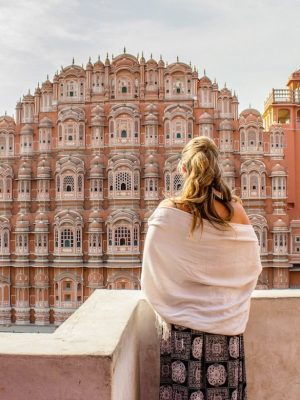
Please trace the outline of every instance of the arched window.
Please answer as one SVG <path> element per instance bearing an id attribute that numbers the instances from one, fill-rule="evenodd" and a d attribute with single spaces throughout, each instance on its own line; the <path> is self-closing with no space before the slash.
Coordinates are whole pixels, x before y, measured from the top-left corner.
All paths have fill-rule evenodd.
<path id="1" fill-rule="evenodd" d="M 178 194 L 181 191 L 183 183 L 183 178 L 181 174 L 175 174 L 173 178 L 173 187 L 174 193 Z"/>
<path id="2" fill-rule="evenodd" d="M 107 219 L 108 225 L 107 229 L 108 243 L 108 254 L 112 255 L 116 253 L 123 254 L 135 254 L 139 253 L 139 225 L 133 212 L 126 212 L 124 216 L 122 212 L 119 218 L 117 216 L 120 212 L 116 211 Z M 116 218 L 112 216 L 116 214 Z"/>
<path id="3" fill-rule="evenodd" d="M 145 181 L 145 200 L 152 199 L 158 199 L 158 178 L 154 177 L 156 178 L 146 178 Z"/>
<path id="4" fill-rule="evenodd" d="M 90 181 L 90 196 L 91 200 L 96 200 L 103 199 L 103 179 L 101 178 L 92 178 Z"/>
<path id="5" fill-rule="evenodd" d="M 68 98 L 76 98 L 78 95 L 78 83 L 72 80 L 71 81 L 67 81 L 67 87 L 66 85 L 67 90 L 66 94 Z"/>
<path id="6" fill-rule="evenodd" d="M 290 111 L 287 109 L 280 109 L 278 112 L 278 123 L 287 124 L 291 123 L 290 122 Z"/>
<path id="7" fill-rule="evenodd" d="M 64 229 L 61 234 L 61 247 L 64 248 L 69 248 L 74 247 L 74 236 L 73 231 L 70 230 L 72 229 Z"/>
<path id="8" fill-rule="evenodd" d="M 115 246 L 131 246 L 131 233 L 129 228 L 125 226 L 120 226 L 115 229 L 115 235 L 114 240 Z"/>
<path id="9" fill-rule="evenodd" d="M 119 191 L 130 191 L 131 189 L 131 173 L 129 172 L 122 171 L 116 173 L 116 190 Z"/>
<path id="10" fill-rule="evenodd" d="M 63 148 L 76 147 L 81 147 L 85 145 L 85 111 L 78 107 L 66 107 L 59 111 L 58 116 L 58 146 Z"/>
<path id="11" fill-rule="evenodd" d="M 60 274 L 54 278 L 56 282 L 54 288 L 55 288 L 54 292 L 55 300 L 55 306 L 61 308 L 77 308 L 82 304 L 83 288 L 82 284 L 78 280 L 77 276 L 71 273 L 65 273 Z"/>
<path id="12" fill-rule="evenodd" d="M 272 177 L 272 198 L 285 198 L 286 196 L 286 177 L 284 176 L 280 177 L 278 176 L 274 176 L 276 177 Z"/>
<path id="13" fill-rule="evenodd" d="M 165 176 L 165 189 L 167 193 L 170 192 L 171 188 L 171 180 L 170 173 L 166 173 Z"/>
<path id="14" fill-rule="evenodd" d="M 139 170 L 132 170 L 133 166 L 118 165 L 120 166 L 115 166 L 115 170 L 110 170 L 108 174 L 109 198 L 138 198 L 140 193 L 140 174 Z M 126 161 L 126 165 L 130 163 Z"/>
<path id="15" fill-rule="evenodd" d="M 46 233 L 36 233 L 35 236 L 35 254 L 38 255 L 47 255 L 48 253 L 48 234 Z"/>
<path id="16" fill-rule="evenodd" d="M 5 132 L 1 132 L 0 135 L 0 157 L 5 157 L 14 155 L 14 136 L 13 134 L 9 134 Z"/>
<path id="17" fill-rule="evenodd" d="M 146 125 L 145 130 L 145 135 L 146 133 L 145 140 L 145 144 L 148 145 L 154 145 L 158 144 L 158 129 L 157 125 Z"/>
<path id="18" fill-rule="evenodd" d="M 99 232 L 95 233 L 90 233 L 89 236 L 89 254 L 94 255 L 100 255 L 102 254 L 101 237 L 101 233 Z"/>
<path id="19" fill-rule="evenodd" d="M 77 212 L 73 211 L 67 211 L 63 210 L 55 217 L 54 232 L 54 253 L 58 255 L 60 254 L 63 255 L 77 255 L 75 254 L 81 255 L 82 251 L 82 218 Z"/>
<path id="20" fill-rule="evenodd" d="M 8 221 L 3 222 L 3 221 L 4 220 L 0 221 L 0 255 L 7 255 L 10 253 L 9 242 L 10 244 L 9 238 L 10 240 L 10 234 L 8 226 Z"/>
<path id="21" fill-rule="evenodd" d="M 28 254 L 28 235 L 27 233 L 21 234 L 22 233 L 17 233 L 16 236 L 16 253 L 20 255 L 27 254 Z"/>
<path id="22" fill-rule="evenodd" d="M 287 252 L 287 234 L 283 232 L 274 233 L 273 240 L 273 252 L 276 254 L 286 254 Z"/>
<path id="23" fill-rule="evenodd" d="M 83 162 L 79 158 L 73 157 L 65 157 L 57 161 L 56 166 L 56 200 L 65 200 L 70 199 L 79 200 L 83 200 L 84 196 L 84 177 Z"/>
<path id="24" fill-rule="evenodd" d="M 75 189 L 74 178 L 73 176 L 65 176 L 63 182 L 63 188 L 64 192 L 74 192 Z"/>

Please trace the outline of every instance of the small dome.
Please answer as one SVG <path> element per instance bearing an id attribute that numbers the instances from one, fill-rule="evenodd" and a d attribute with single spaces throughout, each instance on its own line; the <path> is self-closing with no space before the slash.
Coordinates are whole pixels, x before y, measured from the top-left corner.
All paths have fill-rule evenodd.
<path id="1" fill-rule="evenodd" d="M 286 222 L 281 219 L 276 220 L 273 224 L 273 228 L 287 228 L 287 226 Z"/>
<path id="2" fill-rule="evenodd" d="M 151 53 L 151 58 L 145 63 L 148 64 L 153 64 L 157 65 L 157 61 L 156 60 L 152 58 L 152 54 Z"/>
<path id="3" fill-rule="evenodd" d="M 100 156 L 95 156 L 92 160 L 90 166 L 90 177 L 101 177 L 103 176 L 103 172 L 104 166 L 101 162 L 101 160 Z"/>
<path id="4" fill-rule="evenodd" d="M 90 177 L 102 177 L 103 175 L 103 166 L 99 165 L 95 165 L 91 167 L 90 173 Z"/>
<path id="5" fill-rule="evenodd" d="M 90 221 L 89 227 L 90 229 L 95 230 L 100 230 L 102 227 L 100 222 L 98 222 L 95 218 L 91 223 Z"/>
<path id="6" fill-rule="evenodd" d="M 160 67 L 164 67 L 165 65 L 164 61 L 163 60 L 161 56 L 160 59 L 158 63 L 159 68 Z"/>
<path id="7" fill-rule="evenodd" d="M 4 128 L 10 128 L 10 127 L 14 128 L 15 126 L 15 122 L 13 118 L 9 116 L 5 115 L 4 116 L 0 116 L 0 126 Z"/>
<path id="8" fill-rule="evenodd" d="M 23 101 L 29 103 L 27 102 L 33 103 L 34 101 L 34 96 L 30 93 L 30 89 L 27 94 L 23 96 Z"/>
<path id="9" fill-rule="evenodd" d="M 145 160 L 145 164 L 149 164 L 156 163 L 158 162 L 157 157 L 153 154 L 152 153 L 147 155 L 146 154 Z"/>
<path id="10" fill-rule="evenodd" d="M 39 127 L 44 128 L 52 128 L 53 124 L 52 126 L 52 122 L 48 117 L 44 117 L 39 123 Z"/>
<path id="11" fill-rule="evenodd" d="M 201 78 L 200 77 L 199 84 L 200 87 L 205 86 L 211 86 L 212 84 L 211 80 L 205 75 Z"/>
<path id="12" fill-rule="evenodd" d="M 18 172 L 18 177 L 21 178 L 30 178 L 31 176 L 31 168 L 30 164 L 25 161 L 21 163 Z"/>
<path id="13" fill-rule="evenodd" d="M 252 114 L 253 115 L 258 116 L 256 117 L 261 117 L 261 116 L 260 112 L 256 109 L 252 108 L 250 108 L 243 110 L 240 114 L 240 116 L 246 117 Z"/>
<path id="14" fill-rule="evenodd" d="M 276 165 L 272 167 L 271 171 L 271 175 L 276 175 L 276 173 L 279 173 L 280 175 L 285 174 L 286 176 L 286 173 L 285 168 L 281 165 L 277 163 Z"/>
<path id="15" fill-rule="evenodd" d="M 145 107 L 145 112 L 150 113 L 156 112 L 157 110 L 157 105 L 156 105 L 152 103 L 148 104 Z"/>
<path id="16" fill-rule="evenodd" d="M 205 123 L 213 123 L 213 117 L 209 114 L 206 112 L 202 114 L 199 118 L 199 122 L 200 124 Z"/>
<path id="17" fill-rule="evenodd" d="M 20 132 L 21 135 L 33 135 L 34 131 L 33 127 L 31 125 L 27 124 L 23 126 Z"/>
<path id="18" fill-rule="evenodd" d="M 99 67 L 102 68 L 104 67 L 104 63 L 100 60 L 100 56 L 98 56 L 98 58 L 96 62 L 94 63 L 94 67 L 99 68 Z M 109 64 L 109 61 L 107 57 L 108 62 Z M 105 63 L 107 66 L 106 62 Z"/>
<path id="19" fill-rule="evenodd" d="M 38 162 L 37 171 L 37 177 L 50 177 L 51 173 L 50 161 L 46 159 L 43 159 Z"/>
<path id="20" fill-rule="evenodd" d="M 153 115 L 155 114 L 149 113 L 151 114 L 146 115 L 145 120 L 145 122 L 149 124 L 152 123 L 156 124 L 158 123 L 158 119 L 157 116 Z"/>
<path id="21" fill-rule="evenodd" d="M 92 116 L 101 115 L 105 114 L 104 113 L 104 109 L 102 105 L 101 107 L 99 104 L 97 105 L 96 106 L 92 108 L 91 113 Z"/>
<path id="22" fill-rule="evenodd" d="M 235 170 L 233 162 L 229 159 L 225 159 L 227 160 L 224 160 L 222 164 L 222 168 L 224 175 L 230 174 L 234 174 Z"/>
<path id="23" fill-rule="evenodd" d="M 159 168 L 158 164 L 154 163 L 150 163 L 152 164 L 146 164 L 145 167 L 144 173 L 145 177 L 155 176 L 155 177 L 159 175 Z"/>
<path id="24" fill-rule="evenodd" d="M 46 214 L 44 213 L 38 213 L 35 218 L 35 230 L 42 231 L 48 231 L 48 226 L 49 222 Z"/>
<path id="25" fill-rule="evenodd" d="M 223 87 L 225 88 L 222 88 L 220 92 L 221 96 L 224 96 L 231 97 L 231 92 L 227 87 Z"/>
<path id="26" fill-rule="evenodd" d="M 89 219 L 91 222 L 95 219 L 100 219 L 101 221 L 102 217 L 101 219 L 101 214 L 100 210 L 94 209 L 89 215 Z"/>
<path id="27" fill-rule="evenodd" d="M 29 216 L 24 214 L 19 214 L 16 221 L 16 230 L 29 230 Z"/>

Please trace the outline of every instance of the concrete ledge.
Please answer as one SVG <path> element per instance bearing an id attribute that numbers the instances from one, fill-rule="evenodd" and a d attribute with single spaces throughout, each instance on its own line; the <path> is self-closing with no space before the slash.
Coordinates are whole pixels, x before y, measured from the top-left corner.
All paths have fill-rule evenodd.
<path id="1" fill-rule="evenodd" d="M 0 399 L 11 400 L 158 400 L 159 372 L 159 341 L 155 325 L 155 316 L 152 309 L 139 291 L 124 291 L 98 290 L 63 324 L 52 334 L 0 333 Z M 245 334 L 249 400 L 300 400 L 300 376 L 298 372 L 300 368 L 300 290 L 271 290 L 254 292 L 249 322 Z"/>

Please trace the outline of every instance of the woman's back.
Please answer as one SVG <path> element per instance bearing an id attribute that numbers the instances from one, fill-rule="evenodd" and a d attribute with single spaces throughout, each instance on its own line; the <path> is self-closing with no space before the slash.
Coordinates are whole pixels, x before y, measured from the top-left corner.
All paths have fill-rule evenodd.
<path id="1" fill-rule="evenodd" d="M 203 220 L 203 229 L 197 227 L 191 236 L 190 231 L 192 216 L 187 212 L 173 206 L 165 201 L 152 215 L 149 220 L 149 225 L 144 252 L 142 284 L 147 297 L 161 316 L 167 321 L 195 329 L 213 333 L 228 334 L 238 334 L 244 331 L 248 316 L 250 294 L 255 286 L 258 275 L 261 269 L 257 237 L 251 225 L 238 222 L 230 222 L 228 227 L 218 229 L 207 220 Z M 247 221 L 241 212 L 234 220 L 239 221 Z"/>

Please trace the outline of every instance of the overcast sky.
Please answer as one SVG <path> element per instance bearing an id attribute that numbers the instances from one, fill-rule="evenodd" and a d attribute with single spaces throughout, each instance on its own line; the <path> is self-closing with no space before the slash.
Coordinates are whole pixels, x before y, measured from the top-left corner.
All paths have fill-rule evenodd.
<path id="1" fill-rule="evenodd" d="M 177 55 L 181 61 L 196 65 L 202 77 L 204 67 L 210 79 L 216 78 L 221 88 L 226 81 L 227 87 L 236 91 L 240 102 L 240 111 L 250 105 L 263 111 L 263 103 L 272 87 L 283 88 L 291 72 L 300 68 L 300 0 L 292 0 L 128 0 L 0 0 L 0 115 L 6 111 L 10 115 L 14 114 L 16 101 L 30 89 L 32 93 L 39 82 L 44 81 L 48 73 L 51 81 L 56 70 L 71 64 L 73 56 L 76 64 L 87 63 L 89 55 L 95 63 L 99 53 L 103 60 L 107 52 L 116 56 L 122 52 L 125 44 L 128 53 L 135 55 L 143 51 L 146 59 L 152 54 L 158 60 L 161 53 L 164 60 L 170 63 L 174 62 Z"/>

